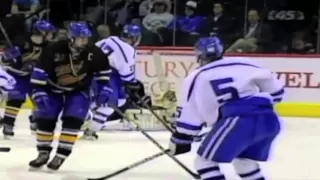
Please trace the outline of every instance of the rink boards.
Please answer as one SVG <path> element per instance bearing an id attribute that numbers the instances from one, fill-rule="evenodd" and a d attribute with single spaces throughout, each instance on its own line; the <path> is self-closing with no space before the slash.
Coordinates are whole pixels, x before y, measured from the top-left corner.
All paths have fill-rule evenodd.
<path id="1" fill-rule="evenodd" d="M 278 104 L 276 108 L 279 114 L 283 116 L 294 117 L 320 117 L 320 56 L 309 56 L 265 55 L 266 54 L 258 55 L 242 55 L 241 56 L 235 55 L 230 55 L 225 58 L 249 58 L 253 60 L 258 64 L 264 67 L 269 68 L 284 82 L 286 89 L 286 95 L 282 103 Z M 162 92 L 170 89 L 176 91 L 179 95 L 179 88 L 183 79 L 192 71 L 197 67 L 196 59 L 192 51 L 188 50 L 156 49 L 149 49 L 140 50 L 137 60 L 136 73 L 138 79 L 144 82 L 146 91 L 153 96 L 157 96 Z M 26 109 L 32 107 L 29 100 L 25 105 Z"/>

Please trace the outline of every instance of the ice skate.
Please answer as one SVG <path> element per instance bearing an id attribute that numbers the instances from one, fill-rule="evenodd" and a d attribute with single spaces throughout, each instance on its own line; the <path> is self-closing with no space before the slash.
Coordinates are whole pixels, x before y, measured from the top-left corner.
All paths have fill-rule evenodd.
<path id="1" fill-rule="evenodd" d="M 37 158 L 29 162 L 30 169 L 29 170 L 31 171 L 39 169 L 44 166 L 44 165 L 48 163 L 50 157 L 50 153 L 48 152 L 41 152 L 39 153 Z"/>
<path id="2" fill-rule="evenodd" d="M 87 140 L 89 140 L 94 141 L 98 139 L 98 137 L 97 133 L 89 129 L 86 129 L 84 132 L 83 137 L 82 135 L 82 139 Z"/>
<path id="3" fill-rule="evenodd" d="M 51 171 L 57 171 L 61 166 L 64 162 L 65 160 L 66 159 L 57 155 L 50 161 L 50 162 L 47 166 L 48 170 Z"/>
<path id="4" fill-rule="evenodd" d="M 10 140 L 14 135 L 13 127 L 4 125 L 3 128 L 3 138 L 6 140 Z"/>

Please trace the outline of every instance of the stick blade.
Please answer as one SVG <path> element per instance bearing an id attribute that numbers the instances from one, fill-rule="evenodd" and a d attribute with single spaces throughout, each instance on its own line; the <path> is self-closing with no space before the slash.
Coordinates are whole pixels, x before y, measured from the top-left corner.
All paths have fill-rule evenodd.
<path id="1" fill-rule="evenodd" d="M 10 152 L 11 150 L 11 148 L 7 147 L 1 147 L 0 150 L 0 152 Z"/>

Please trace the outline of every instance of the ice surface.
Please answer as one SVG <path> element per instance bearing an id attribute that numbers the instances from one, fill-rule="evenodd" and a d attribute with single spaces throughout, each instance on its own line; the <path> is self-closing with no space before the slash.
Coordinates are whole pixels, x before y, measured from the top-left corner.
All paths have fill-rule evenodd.
<path id="1" fill-rule="evenodd" d="M 11 152 L 7 153 L 0 153 L 0 180 L 59 180 L 68 175 L 75 175 L 87 177 L 97 177 L 102 176 L 160 151 L 144 137 L 140 134 L 136 132 L 106 133 L 101 134 L 99 141 L 93 142 L 81 141 L 77 143 L 73 153 L 65 163 L 60 171 L 53 174 L 45 173 L 45 169 L 41 172 L 28 172 L 28 162 L 36 157 L 35 140 L 28 130 L 28 112 L 23 112 L 19 117 L 16 130 L 16 137 L 11 141 L 0 140 L 0 146 L 8 146 L 12 148 Z M 277 140 L 274 146 L 274 151 L 270 163 L 262 165 L 266 168 L 265 172 L 271 179 L 276 180 L 294 179 L 313 180 L 320 179 L 319 165 L 320 159 L 320 119 L 284 118 L 283 123 L 284 131 Z M 191 180 L 193 179 L 170 159 L 166 155 L 155 160 L 145 164 L 113 178 L 115 180 Z M 167 148 L 169 133 L 159 132 L 151 135 Z M 237 179 L 230 165 L 222 165 L 223 171 L 227 173 L 229 179 L 233 180 Z M 179 157 L 179 159 L 192 168 L 193 153 Z"/>

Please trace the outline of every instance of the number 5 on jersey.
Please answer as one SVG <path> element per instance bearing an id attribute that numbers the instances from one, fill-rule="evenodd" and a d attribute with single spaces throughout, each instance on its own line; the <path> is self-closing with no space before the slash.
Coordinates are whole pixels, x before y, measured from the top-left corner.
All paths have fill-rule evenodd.
<path id="1" fill-rule="evenodd" d="M 234 100 L 239 98 L 239 94 L 236 88 L 232 87 L 231 85 L 227 85 L 229 84 L 233 82 L 234 82 L 233 78 L 222 78 L 224 79 L 219 79 L 210 81 L 210 83 L 214 92 L 218 98 L 218 102 L 221 104 L 222 104 L 230 100 Z"/>

